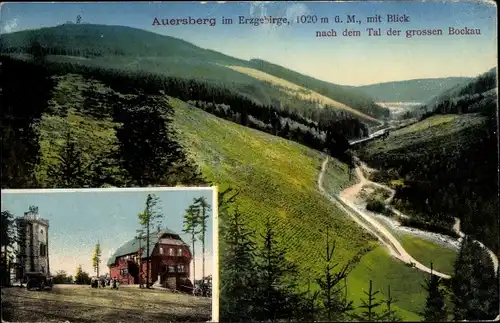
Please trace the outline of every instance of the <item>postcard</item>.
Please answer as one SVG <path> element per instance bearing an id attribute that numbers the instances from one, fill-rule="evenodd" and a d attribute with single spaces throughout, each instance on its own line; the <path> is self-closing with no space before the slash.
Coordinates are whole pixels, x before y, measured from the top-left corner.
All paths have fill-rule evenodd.
<path id="1" fill-rule="evenodd" d="M 48 248 L 51 272 L 46 264 L 38 281 L 52 281 L 54 288 L 36 294 L 14 287 L 22 275 L 11 266 L 24 268 L 12 243 L 2 246 L 2 274 L 4 319 L 10 322 L 43 319 L 118 322 L 143 310 L 149 322 L 161 321 L 169 314 L 172 321 L 256 322 L 313 321 L 467 321 L 500 319 L 498 279 L 499 235 L 499 154 L 496 3 L 487 0 L 379 1 L 128 2 L 124 3 L 5 3 L 1 6 L 0 27 L 2 151 L 1 176 L 2 200 L 31 189 L 48 198 L 60 189 L 153 190 L 168 187 L 187 191 L 203 187 L 215 190 L 210 216 L 219 220 L 204 241 L 217 244 L 217 257 L 203 264 L 200 225 L 192 223 L 192 235 L 184 233 L 184 220 L 192 198 L 167 201 L 162 225 L 176 233 L 194 253 L 192 262 L 153 269 L 146 278 L 120 263 L 142 263 L 142 256 L 122 253 L 120 248 L 143 250 L 143 239 L 138 237 L 138 212 L 144 209 L 146 196 L 135 193 L 140 199 L 120 212 L 126 218 L 102 222 L 101 204 L 84 203 L 55 225 L 50 217 L 65 200 L 43 207 L 42 200 L 10 200 L 12 208 L 1 206 L 16 219 L 34 205 L 41 217 L 49 221 Z M 64 301 L 84 309 L 72 317 L 54 316 L 50 306 L 32 316 L 16 310 L 22 296 L 57 298 L 56 271 L 63 270 L 74 279 L 79 264 L 89 276 L 84 292 L 94 295 L 111 292 L 115 276 L 119 293 L 151 291 L 162 296 L 126 301 L 128 308 L 92 315 L 91 304 L 69 296 Z M 160 275 L 180 269 L 193 288 L 185 288 Z M 97 227 L 93 229 L 76 223 L 80 208 L 89 212 Z M 103 260 L 98 276 L 90 262 L 97 243 L 102 249 Z M 74 248 L 67 252 L 52 248 L 52 241 Z M 210 274 L 210 297 L 200 288 Z M 130 204 L 109 198 L 105 207 Z M 166 246 L 163 255 L 182 251 Z"/>
<path id="2" fill-rule="evenodd" d="M 218 284 L 217 247 L 213 228 L 217 228 L 217 218 L 214 214 L 215 188 L 205 188 L 97 189 L 2 190 L 2 228 L 6 228 L 6 238 L 3 247 L 6 267 L 2 273 L 3 284 L 12 286 L 2 289 L 2 319 L 11 322 L 43 321 L 50 319 L 58 321 L 113 322 L 134 320 L 159 322 L 168 320 L 201 322 L 212 320 L 212 286 Z"/>

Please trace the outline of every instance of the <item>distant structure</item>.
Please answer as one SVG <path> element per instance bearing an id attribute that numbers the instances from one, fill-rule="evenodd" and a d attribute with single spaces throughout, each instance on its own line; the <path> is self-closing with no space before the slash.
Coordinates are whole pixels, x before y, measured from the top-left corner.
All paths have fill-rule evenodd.
<path id="1" fill-rule="evenodd" d="M 30 207 L 28 212 L 25 212 L 24 217 L 19 217 L 15 220 L 17 225 L 18 235 L 18 249 L 17 260 L 18 266 L 17 277 L 22 279 L 26 272 L 41 272 L 47 275 L 50 275 L 48 244 L 48 235 L 49 221 L 41 218 L 38 213 L 38 207 Z"/>
<path id="2" fill-rule="evenodd" d="M 123 245 L 112 255 L 107 264 L 110 270 L 110 276 L 119 280 L 121 284 L 135 284 L 146 283 L 146 274 L 147 262 L 150 261 L 150 283 L 170 289 L 184 291 L 184 289 L 190 290 L 192 283 L 189 279 L 189 272 L 192 255 L 188 245 L 183 241 L 177 233 L 166 228 L 150 233 L 150 254 L 146 255 L 146 240 L 144 236 L 142 239 L 134 238 Z"/>

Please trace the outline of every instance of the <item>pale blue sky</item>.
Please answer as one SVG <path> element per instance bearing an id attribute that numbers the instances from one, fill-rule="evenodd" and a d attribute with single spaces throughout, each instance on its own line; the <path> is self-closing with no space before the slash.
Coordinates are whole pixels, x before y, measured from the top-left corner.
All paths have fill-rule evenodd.
<path id="1" fill-rule="evenodd" d="M 52 26 L 76 19 L 76 15 L 81 15 L 84 22 L 102 24 L 130 26 L 184 39 L 201 47 L 215 50 L 244 59 L 261 58 L 334 83 L 356 85 L 416 78 L 452 76 L 476 76 L 497 64 L 496 6 L 493 2 L 475 1 L 413 1 L 305 2 L 264 2 L 203 3 L 198 2 L 140 3 L 10 3 L 2 5 L 1 24 L 3 31 L 11 31 Z M 438 36 L 406 38 L 402 37 L 353 37 L 315 38 L 315 31 L 320 30 L 354 28 L 345 24 L 294 24 L 280 27 L 237 25 L 237 16 L 258 17 L 266 15 L 295 17 L 303 14 L 316 14 L 318 18 L 340 16 L 344 21 L 347 14 L 353 14 L 363 19 L 370 15 L 405 14 L 410 16 L 410 24 L 381 24 L 382 28 L 394 27 L 402 29 L 442 28 L 446 35 L 449 26 L 460 28 L 481 28 L 481 36 Z M 190 16 L 196 18 L 217 18 L 217 26 L 151 26 L 154 18 L 180 18 Z M 219 23 L 222 16 L 234 18 L 235 24 L 229 26 Z M 358 27 L 363 33 L 369 26 L 365 24 Z"/>
<path id="2" fill-rule="evenodd" d="M 101 266 L 105 267 L 109 256 L 124 243 L 133 238 L 139 226 L 137 214 L 144 210 L 147 193 L 153 193 L 160 198 L 159 206 L 164 216 L 162 225 L 178 233 L 186 243 L 191 244 L 190 237 L 182 232 L 184 211 L 193 202 L 193 198 L 204 196 L 211 206 L 213 195 L 211 189 L 199 190 L 139 191 L 116 191 L 56 193 L 9 193 L 5 191 L 1 192 L 2 211 L 8 210 L 16 216 L 22 216 L 28 209 L 30 205 L 39 206 L 39 215 L 49 221 L 49 250 L 51 273 L 55 274 L 56 270 L 65 270 L 71 274 L 75 272 L 77 266 L 81 263 L 85 271 L 93 273 L 91 261 L 93 249 L 99 239 L 101 245 L 103 258 Z M 211 211 L 208 223 L 206 242 L 206 247 L 208 258 L 206 265 L 207 274 L 212 273 L 212 261 L 213 215 Z M 201 244 L 196 244 L 196 253 L 201 256 Z M 201 265 L 197 265 L 197 274 L 200 278 Z"/>

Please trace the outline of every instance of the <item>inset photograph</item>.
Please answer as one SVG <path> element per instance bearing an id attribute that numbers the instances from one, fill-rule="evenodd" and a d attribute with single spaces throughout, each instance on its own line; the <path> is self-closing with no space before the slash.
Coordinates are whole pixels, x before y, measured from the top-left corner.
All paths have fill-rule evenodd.
<path id="1" fill-rule="evenodd" d="M 217 246 L 213 229 L 217 224 L 214 207 L 217 195 L 215 187 L 182 188 L 81 189 L 2 190 L 2 264 L 1 268 L 2 290 L 2 321 L 15 322 L 66 321 L 74 322 L 173 321 L 209 321 L 213 319 L 212 312 L 218 308 L 217 302 L 212 302 L 212 284 L 217 285 L 216 265 Z"/>

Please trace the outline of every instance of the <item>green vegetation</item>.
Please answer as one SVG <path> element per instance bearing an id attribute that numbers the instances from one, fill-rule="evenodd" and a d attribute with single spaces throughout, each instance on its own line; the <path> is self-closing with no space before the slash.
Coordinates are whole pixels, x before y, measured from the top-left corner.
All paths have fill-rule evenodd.
<path id="1" fill-rule="evenodd" d="M 454 305 L 453 315 L 453 319 L 457 321 L 468 320 L 476 321 L 479 320 L 493 320 L 498 316 L 499 302 L 498 277 L 496 276 L 493 262 L 487 252 L 467 235 L 463 241 L 457 257 L 454 269 L 454 275 L 451 282 L 452 300 Z"/>
<path id="2" fill-rule="evenodd" d="M 355 108 L 362 112 L 377 118 L 384 118 L 389 116 L 389 112 L 388 110 L 377 105 L 373 101 L 373 99 L 368 96 L 361 94 L 362 92 L 342 86 L 319 80 L 268 62 L 258 59 L 250 59 L 251 67 L 296 84 L 311 90 Z"/>
<path id="3" fill-rule="evenodd" d="M 161 71 L 165 75 L 188 79 L 207 80 L 234 87 L 239 94 L 248 96 L 260 104 L 269 105 L 276 101 L 282 101 L 281 105 L 298 111 L 298 105 L 294 104 L 275 87 L 271 87 L 264 82 L 222 66 L 223 65 L 233 65 L 258 69 L 319 93 L 376 118 L 388 116 L 389 111 L 374 104 L 372 100 L 356 90 L 348 90 L 338 85 L 318 80 L 269 63 L 258 60 L 247 61 L 231 57 L 211 50 L 203 49 L 180 39 L 129 27 L 85 24 L 65 24 L 59 26 L 18 32 L 2 35 L 0 39 L 0 53 L 32 53 L 38 56 L 45 55 L 52 60 L 82 64 L 95 67 L 116 68 L 142 72 L 147 71 L 152 72 Z M 320 109 L 311 106 L 307 109 L 318 113 Z"/>
<path id="4" fill-rule="evenodd" d="M 344 263 L 356 254 L 355 250 L 369 250 L 378 244 L 368 242 L 372 239 L 329 202 L 320 195 L 316 188 L 317 175 L 320 169 L 322 158 L 320 154 L 290 141 L 284 140 L 216 118 L 202 111 L 193 108 L 176 98 L 169 101 L 175 109 L 175 123 L 183 137 L 184 146 L 189 147 L 194 159 L 200 165 L 204 174 L 220 185 L 221 190 L 231 187 L 238 191 L 238 206 L 250 228 L 262 233 L 268 215 L 276 220 L 276 230 L 280 241 L 286 242 L 287 256 L 298 265 L 303 289 L 308 278 L 320 275 L 323 269 L 321 263 L 324 241 L 318 233 L 322 227 L 329 223 L 336 234 L 336 245 L 335 260 Z M 356 303 L 362 295 L 368 277 L 372 277 L 375 286 L 384 292 L 390 284 L 393 295 L 401 301 L 394 305 L 408 321 L 418 319 L 418 312 L 425 299 L 421 286 L 424 280 L 424 275 L 416 269 L 409 268 L 399 261 L 391 259 L 383 248 L 378 247 L 363 256 L 360 262 L 348 277 L 348 292 L 351 299 Z M 347 173 L 347 166 L 337 161 L 331 161 L 325 175 L 325 186 L 337 192 L 350 185 Z M 262 158 L 254 158 L 257 151 Z M 212 134 L 208 138 L 205 133 Z M 303 261 L 306 253 L 307 260 Z"/>
<path id="5" fill-rule="evenodd" d="M 496 155 L 490 152 L 497 149 L 492 134 L 491 119 L 481 114 L 465 114 L 461 115 L 438 115 L 430 117 L 408 127 L 392 132 L 385 141 L 377 140 L 369 143 L 359 151 L 360 157 L 374 167 L 383 171 L 377 172 L 373 180 L 389 183 L 394 180 L 402 180 L 404 185 L 394 185 L 397 193 L 392 205 L 407 215 L 411 215 L 413 219 L 405 220 L 404 224 L 455 236 L 451 229 L 456 215 L 461 218 L 463 231 L 473 234 L 493 248 L 497 248 L 496 214 L 497 206 L 496 199 L 486 187 L 495 187 L 494 176 Z M 476 214 L 482 214 L 481 220 L 476 218 Z M 481 195 L 481 203 L 477 200 Z"/>
<path id="6" fill-rule="evenodd" d="M 454 87 L 465 83 L 471 79 L 467 77 L 450 77 L 446 78 L 420 79 L 380 83 L 354 87 L 349 87 L 363 92 L 377 102 L 419 102 L 423 103 L 440 94 L 444 91 Z"/>
<path id="7" fill-rule="evenodd" d="M 454 222 L 454 217 L 460 217 L 462 230 L 481 241 L 498 253 L 498 199 L 496 195 L 498 159 L 497 151 L 496 86 L 496 70 L 492 69 L 467 83 L 445 92 L 440 96 L 438 101 L 427 106 L 428 112 L 420 122 L 393 132 L 384 141 L 376 140 L 361 148 L 359 152 L 361 158 L 382 171 L 376 174 L 376 180 L 387 182 L 402 180 L 404 185 L 396 185 L 395 207 L 412 216 L 410 220 L 403 221 L 405 224 L 452 235 L 451 227 Z"/>
<path id="8" fill-rule="evenodd" d="M 407 321 L 420 321 L 420 312 L 425 302 L 425 292 L 422 286 L 426 278 L 426 274 L 414 268 L 410 268 L 403 263 L 391 258 L 383 247 L 378 246 L 373 250 L 363 256 L 360 262 L 349 275 L 347 280 L 348 284 L 348 292 L 350 297 L 354 302 L 354 307 L 359 311 L 363 310 L 358 308 L 361 304 L 361 298 L 365 297 L 364 292 L 367 288 L 367 276 L 373 281 L 373 287 L 377 290 L 384 292 L 387 290 L 387 286 L 391 286 L 391 294 L 399 301 L 394 305 L 394 309 Z"/>
<path id="9" fill-rule="evenodd" d="M 342 232 L 337 241 L 338 259 L 349 259 L 359 250 L 367 250 L 369 241 L 363 231 L 359 228 L 322 196 L 317 187 L 317 177 L 324 157 L 319 153 L 290 141 L 285 140 L 214 117 L 179 100 L 171 98 L 170 103 L 175 109 L 175 125 L 182 136 L 179 140 L 189 149 L 191 156 L 201 168 L 204 175 L 210 180 L 221 186 L 221 190 L 230 187 L 239 192 L 238 199 L 239 210 L 244 213 L 251 228 L 261 233 L 269 216 L 276 219 L 276 232 L 280 239 L 287 242 L 290 258 L 299 264 L 299 271 L 306 273 L 317 273 L 323 269 L 311 259 L 321 259 L 323 250 L 313 247 L 322 244 L 322 240 L 316 232 L 329 222 L 335 232 Z M 310 261 L 302 262 L 304 253 L 308 254 Z M 341 172 L 340 177 L 347 178 Z"/>
<path id="10" fill-rule="evenodd" d="M 406 251 L 419 262 L 429 267 L 432 262 L 435 271 L 452 275 L 457 254 L 457 250 L 443 246 L 444 245 L 403 233 L 399 235 L 399 240 Z"/>

